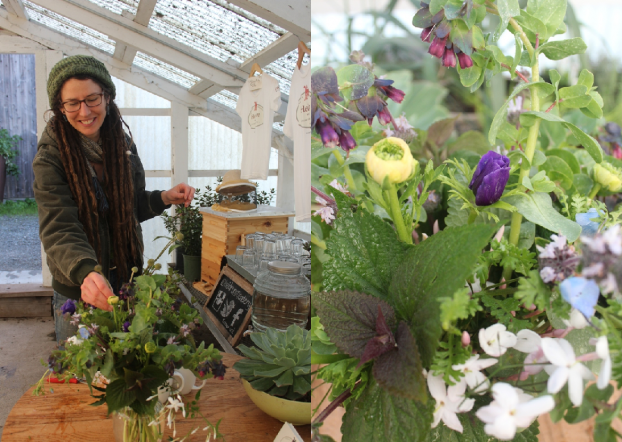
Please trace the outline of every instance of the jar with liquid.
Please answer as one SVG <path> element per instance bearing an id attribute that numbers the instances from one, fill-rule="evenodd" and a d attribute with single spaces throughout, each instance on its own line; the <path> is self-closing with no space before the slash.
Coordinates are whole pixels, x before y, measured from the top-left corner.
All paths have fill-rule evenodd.
<path id="1" fill-rule="evenodd" d="M 282 261 L 272 261 L 268 263 L 267 271 L 260 271 L 255 281 L 254 287 L 252 311 L 252 324 L 255 330 L 264 331 L 269 327 L 284 331 L 291 325 L 295 324 L 303 328 L 306 327 L 310 308 L 310 281 L 302 275 L 300 264 Z"/>

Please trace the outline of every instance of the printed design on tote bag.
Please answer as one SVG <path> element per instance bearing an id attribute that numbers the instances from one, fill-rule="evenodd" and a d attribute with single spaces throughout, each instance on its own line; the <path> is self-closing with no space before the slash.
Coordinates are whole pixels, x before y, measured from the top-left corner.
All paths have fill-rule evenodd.
<path id="1" fill-rule="evenodd" d="M 300 96 L 297 107 L 296 116 L 299 126 L 306 128 L 311 128 L 311 102 L 309 86 L 304 85 L 304 93 Z"/>
<path id="2" fill-rule="evenodd" d="M 264 113 L 263 106 L 259 105 L 255 100 L 248 117 L 248 122 L 251 128 L 254 129 L 260 126 L 264 123 Z"/>

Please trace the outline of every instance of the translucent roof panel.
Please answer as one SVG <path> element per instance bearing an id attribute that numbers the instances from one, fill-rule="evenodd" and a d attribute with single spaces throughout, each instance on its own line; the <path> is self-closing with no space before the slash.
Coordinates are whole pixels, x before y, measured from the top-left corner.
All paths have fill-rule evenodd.
<path id="1" fill-rule="evenodd" d="M 279 38 L 281 34 L 265 27 L 252 20 L 229 9 L 207 0 L 159 0 L 156 5 L 154 14 L 148 26 L 154 30 L 222 61 L 232 58 L 241 63 Z"/>
<path id="2" fill-rule="evenodd" d="M 153 57 L 150 56 L 138 51 L 134 59 L 133 64 L 148 71 L 160 76 L 184 87 L 188 88 L 195 84 L 200 78 Z"/>
<path id="3" fill-rule="evenodd" d="M 137 0 L 89 0 L 93 3 L 99 6 L 109 10 L 117 14 L 121 14 L 123 10 L 128 10 L 131 14 L 135 15 L 136 13 L 139 1 Z"/>
<path id="4" fill-rule="evenodd" d="M 43 25 L 110 54 L 113 54 L 115 42 L 105 35 L 90 28 L 32 3 L 30 1 L 24 0 L 24 5 L 26 8 L 30 19 Z"/>
<path id="5" fill-rule="evenodd" d="M 238 99 L 238 95 L 226 90 L 221 91 L 221 92 L 210 97 L 216 101 L 232 109 L 235 109 Z"/>

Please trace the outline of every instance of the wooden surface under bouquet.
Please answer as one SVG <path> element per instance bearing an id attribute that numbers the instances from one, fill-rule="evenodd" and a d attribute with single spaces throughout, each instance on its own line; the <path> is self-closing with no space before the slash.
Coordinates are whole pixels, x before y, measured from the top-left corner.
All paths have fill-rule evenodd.
<path id="1" fill-rule="evenodd" d="M 33 387 L 22 396 L 11 411 L 3 429 L 2 442 L 30 442 L 34 441 L 57 442 L 79 441 L 98 442 L 110 442 L 114 440 L 112 419 L 106 417 L 107 406 L 94 407 L 89 405 L 95 401 L 90 395 L 88 387 L 84 384 L 46 384 L 44 396 L 32 396 Z M 200 403 L 201 412 L 214 424 L 221 419 L 220 431 L 228 441 L 272 442 L 284 424 L 260 411 L 247 396 L 239 379 L 239 374 L 230 367 L 241 357 L 223 353 L 223 361 L 228 368 L 224 381 L 209 379 L 202 391 Z M 201 419 L 184 419 L 178 412 L 177 425 L 177 437 L 183 436 L 196 427 L 200 427 L 199 431 L 187 440 L 191 441 L 205 441 L 205 432 L 201 431 L 206 425 Z M 310 425 L 295 427 L 305 441 L 310 442 Z M 166 441 L 173 433 L 167 427 L 164 434 Z M 185 397 L 189 403 L 194 393 Z"/>
<path id="2" fill-rule="evenodd" d="M 540 429 L 540 433 L 538 437 L 539 442 L 593 442 L 594 417 L 578 424 L 571 425 L 562 420 L 561 422 L 553 423 L 548 415 L 539 418 Z M 341 406 L 327 418 L 320 432 L 324 434 L 332 436 L 336 442 L 342 442 L 341 427 L 342 417 L 345 411 Z M 320 399 L 324 397 L 330 385 L 326 384 L 322 385 L 322 381 L 315 380 L 313 384 L 312 408 L 313 410 L 318 406 Z M 622 432 L 622 421 L 615 420 L 613 426 L 618 432 Z M 609 402 L 613 402 L 622 396 L 622 390 L 618 390 L 614 394 Z M 328 401 L 324 401 L 318 412 L 318 413 L 328 405 Z M 312 366 L 312 371 L 316 370 L 318 366 Z"/>

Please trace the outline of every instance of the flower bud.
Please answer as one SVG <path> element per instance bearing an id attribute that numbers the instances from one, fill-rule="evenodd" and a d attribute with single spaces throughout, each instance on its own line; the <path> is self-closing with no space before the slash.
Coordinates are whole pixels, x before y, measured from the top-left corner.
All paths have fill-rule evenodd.
<path id="1" fill-rule="evenodd" d="M 154 265 L 155 261 L 154 259 L 149 259 L 148 262 L 148 266 L 150 267 Z"/>
<path id="2" fill-rule="evenodd" d="M 444 39 L 440 39 L 439 37 L 435 37 L 428 51 L 430 54 L 438 58 L 442 57 L 445 51 L 446 38 Z"/>
<path id="3" fill-rule="evenodd" d="M 96 265 L 94 268 L 94 270 L 95 272 L 102 273 L 103 270 L 101 265 Z"/>
<path id="4" fill-rule="evenodd" d="M 433 28 L 431 25 L 430 27 L 423 29 L 423 31 L 421 33 L 421 37 L 422 41 L 426 42 L 430 42 L 430 37 L 432 33 Z"/>
<path id="5" fill-rule="evenodd" d="M 118 303 L 119 301 L 119 297 L 117 296 L 111 296 L 107 298 L 107 303 L 110 305 L 114 305 Z"/>
<path id="6" fill-rule="evenodd" d="M 176 235 L 176 240 L 178 241 L 182 241 L 184 238 L 184 236 L 181 232 L 177 232 Z"/>
<path id="7" fill-rule="evenodd" d="M 132 267 L 131 271 L 134 273 L 138 273 L 138 269 L 135 265 L 134 267 Z"/>
<path id="8" fill-rule="evenodd" d="M 488 206 L 498 201 L 502 195 L 509 178 L 510 166 L 510 162 L 509 158 L 493 151 L 490 151 L 483 155 L 479 162 L 469 187 L 475 195 L 476 199 L 476 205 L 481 206 Z"/>
<path id="9" fill-rule="evenodd" d="M 394 137 L 390 137 L 376 143 L 368 152 L 366 156 L 366 166 L 369 173 L 376 182 L 382 185 L 387 176 L 389 183 L 401 183 L 408 179 L 412 174 L 414 170 L 416 161 L 413 158 L 409 147 L 402 139 Z"/>
<path id="10" fill-rule="evenodd" d="M 442 65 L 445 67 L 456 67 L 456 58 L 453 48 L 448 48 L 450 49 L 445 49 L 444 53 L 442 57 Z"/>
<path id="11" fill-rule="evenodd" d="M 595 181 L 611 192 L 617 192 L 622 189 L 622 171 L 608 163 L 604 162 L 599 164 L 595 164 L 593 169 Z"/>
<path id="12" fill-rule="evenodd" d="M 145 351 L 149 354 L 153 353 L 156 351 L 157 347 L 155 343 L 151 341 L 145 344 Z"/>
<path id="13" fill-rule="evenodd" d="M 461 343 L 463 347 L 465 347 L 469 346 L 471 341 L 469 333 L 467 331 L 463 331 L 461 339 Z"/>
<path id="14" fill-rule="evenodd" d="M 469 68 L 473 66 L 473 62 L 471 57 L 466 54 L 462 52 L 460 52 L 457 56 L 461 69 L 465 69 Z"/>
<path id="15" fill-rule="evenodd" d="M 154 266 L 155 271 L 156 270 L 160 270 L 162 266 L 161 265 L 160 263 L 156 263 Z"/>

